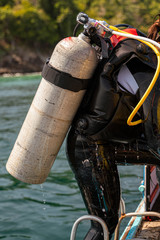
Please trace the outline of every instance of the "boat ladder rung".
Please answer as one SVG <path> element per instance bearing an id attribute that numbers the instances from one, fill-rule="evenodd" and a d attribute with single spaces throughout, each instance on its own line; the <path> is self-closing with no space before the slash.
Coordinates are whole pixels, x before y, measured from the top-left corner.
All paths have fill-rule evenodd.
<path id="1" fill-rule="evenodd" d="M 100 223 L 103 229 L 104 238 L 105 240 L 109 240 L 109 233 L 108 228 L 104 221 L 100 218 L 96 216 L 90 215 L 84 215 L 77 219 L 73 225 L 71 232 L 70 240 L 75 240 L 76 236 L 76 234 L 77 228 L 80 222 L 84 220 L 89 220 L 96 221 Z"/>

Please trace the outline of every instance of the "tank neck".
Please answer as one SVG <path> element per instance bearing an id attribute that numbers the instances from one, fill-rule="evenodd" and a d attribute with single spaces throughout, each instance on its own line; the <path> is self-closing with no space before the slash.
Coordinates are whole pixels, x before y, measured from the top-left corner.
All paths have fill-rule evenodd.
<path id="1" fill-rule="evenodd" d="M 83 40 L 87 42 L 88 43 L 90 43 L 90 38 L 84 34 L 82 33 L 81 32 L 78 36 L 78 38 Z"/>

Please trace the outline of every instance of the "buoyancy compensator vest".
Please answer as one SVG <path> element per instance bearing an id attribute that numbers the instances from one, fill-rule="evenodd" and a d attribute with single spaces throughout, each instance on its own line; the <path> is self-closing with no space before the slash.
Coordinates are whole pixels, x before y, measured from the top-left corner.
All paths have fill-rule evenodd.
<path id="1" fill-rule="evenodd" d="M 158 78 L 156 85 L 149 95 L 147 99 L 134 118 L 134 120 L 147 118 L 146 123 L 133 126 L 127 125 L 127 119 L 147 89 L 152 79 L 156 69 L 156 56 L 150 48 L 136 40 L 118 37 L 114 35 L 111 38 L 112 45 L 114 46 L 108 58 L 102 59 L 97 68 L 97 74 L 95 74 L 89 90 L 88 90 L 74 121 L 74 125 L 77 131 L 94 141 L 105 142 L 105 141 L 124 142 L 128 143 L 139 140 L 143 141 L 148 146 L 155 151 L 159 145 L 158 139 L 159 127 L 159 118 L 158 109 L 160 102 L 159 98 L 160 94 L 159 88 L 160 84 L 160 80 Z M 135 29 L 126 29 L 126 31 L 137 35 L 141 35 L 141 33 Z"/>

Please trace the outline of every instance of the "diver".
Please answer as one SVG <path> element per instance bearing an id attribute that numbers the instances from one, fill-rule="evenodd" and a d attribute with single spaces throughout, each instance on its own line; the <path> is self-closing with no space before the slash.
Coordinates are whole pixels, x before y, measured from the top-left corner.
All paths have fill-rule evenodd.
<path id="1" fill-rule="evenodd" d="M 146 100 L 133 119 L 147 119 L 144 123 L 133 126 L 128 126 L 127 121 L 128 117 L 145 92 L 152 79 L 156 69 L 156 57 L 152 49 L 136 40 L 125 38 L 121 39 L 114 35 L 110 39 L 112 48 L 109 52 L 109 56 L 102 59 L 98 66 L 81 105 L 75 117 L 67 139 L 67 154 L 70 165 L 74 173 L 87 209 L 88 213 L 102 218 L 106 223 L 110 233 L 110 239 L 114 231 L 118 221 L 118 216 L 121 193 L 120 188 L 119 173 L 118 175 L 117 165 L 122 164 L 144 164 L 160 166 L 160 154 L 159 156 L 160 146 L 159 136 L 160 128 L 160 113 L 157 112 L 160 105 L 160 79 L 158 79 L 156 84 Z M 92 221 L 90 229 L 84 239 L 87 240 L 103 240 L 103 232 L 99 223 Z M 160 18 L 150 27 L 148 37 L 156 41 L 160 38 L 158 33 L 160 29 Z M 141 32 L 129 26 L 126 31 L 134 32 L 135 34 L 145 36 Z"/>

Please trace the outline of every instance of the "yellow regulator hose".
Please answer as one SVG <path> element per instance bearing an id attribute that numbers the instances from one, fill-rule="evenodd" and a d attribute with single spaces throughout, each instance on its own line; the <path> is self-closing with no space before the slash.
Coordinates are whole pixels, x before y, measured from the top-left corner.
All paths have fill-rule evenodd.
<path id="1" fill-rule="evenodd" d="M 146 121 L 147 119 L 147 118 L 144 120 L 140 119 L 136 121 L 132 121 L 134 117 L 146 99 L 150 93 L 154 86 L 156 82 L 160 72 L 160 53 L 156 47 L 160 48 L 160 44 L 150 39 L 144 38 L 146 37 L 136 36 L 132 34 L 128 33 L 127 34 L 122 30 L 121 30 L 114 26 L 108 25 L 107 25 L 106 29 L 110 29 L 112 30 L 112 34 L 118 35 L 126 37 L 131 38 L 138 40 L 143 43 L 150 47 L 155 53 L 157 57 L 157 68 L 152 80 L 146 91 L 134 109 L 128 118 L 127 123 L 130 127 L 131 126 L 137 125 Z M 104 28 L 104 25 L 103 26 Z"/>

